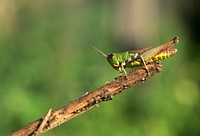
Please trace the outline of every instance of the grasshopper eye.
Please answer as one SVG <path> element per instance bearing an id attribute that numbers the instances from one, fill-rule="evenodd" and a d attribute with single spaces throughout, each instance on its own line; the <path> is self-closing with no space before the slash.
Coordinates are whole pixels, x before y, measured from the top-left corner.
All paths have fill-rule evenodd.
<path id="1" fill-rule="evenodd" d="M 109 54 L 108 56 L 109 58 L 113 58 L 114 55 L 113 54 Z"/>

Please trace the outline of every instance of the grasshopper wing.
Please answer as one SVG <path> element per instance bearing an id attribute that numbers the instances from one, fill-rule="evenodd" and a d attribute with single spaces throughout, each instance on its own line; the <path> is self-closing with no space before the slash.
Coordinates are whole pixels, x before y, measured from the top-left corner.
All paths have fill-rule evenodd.
<path id="1" fill-rule="evenodd" d="M 140 54 L 150 49 L 152 47 L 145 47 L 147 48 L 143 48 L 135 50 L 128 51 L 128 53 L 131 53 L 136 54 L 136 53 Z"/>
<path id="2" fill-rule="evenodd" d="M 159 46 L 145 51 L 141 53 L 143 54 L 140 55 L 142 55 L 144 59 L 150 58 L 155 56 L 162 52 L 170 49 L 174 46 L 179 42 L 178 39 L 178 37 L 173 38 L 171 41 L 170 41 Z"/>

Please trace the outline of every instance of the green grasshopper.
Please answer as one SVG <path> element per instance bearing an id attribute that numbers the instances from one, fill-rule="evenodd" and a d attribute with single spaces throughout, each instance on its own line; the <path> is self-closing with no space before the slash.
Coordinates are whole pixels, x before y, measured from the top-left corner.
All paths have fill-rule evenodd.
<path id="1" fill-rule="evenodd" d="M 172 40 L 157 47 L 153 48 L 149 47 L 136 50 L 127 51 L 122 53 L 111 53 L 107 55 L 103 53 L 103 52 L 91 45 L 89 45 L 93 48 L 105 57 L 106 57 L 109 63 L 113 68 L 121 73 L 124 73 L 126 76 L 127 74 L 125 68 L 130 68 L 142 66 L 144 66 L 148 73 L 149 72 L 147 67 L 146 65 L 154 62 L 157 61 L 166 59 L 176 54 L 177 50 L 178 49 L 175 49 L 171 48 L 179 42 L 178 37 L 174 37 Z"/>

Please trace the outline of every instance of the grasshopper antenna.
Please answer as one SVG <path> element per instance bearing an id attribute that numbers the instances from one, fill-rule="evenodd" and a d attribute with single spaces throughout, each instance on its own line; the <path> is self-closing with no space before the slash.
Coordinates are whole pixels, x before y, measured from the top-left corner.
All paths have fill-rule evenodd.
<path id="1" fill-rule="evenodd" d="M 95 50 L 101 54 L 105 57 L 107 57 L 107 55 L 101 51 L 90 44 L 91 47 Z"/>

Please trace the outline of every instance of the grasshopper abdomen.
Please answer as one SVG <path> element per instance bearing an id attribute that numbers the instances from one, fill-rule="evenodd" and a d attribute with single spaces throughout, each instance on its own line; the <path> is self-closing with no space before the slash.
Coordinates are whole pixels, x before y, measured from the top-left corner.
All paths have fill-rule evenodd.
<path id="1" fill-rule="evenodd" d="M 176 54 L 177 50 L 178 49 L 167 49 L 169 50 L 165 50 L 161 52 L 153 57 L 145 59 L 145 62 L 146 64 L 151 63 L 155 61 L 163 60 L 169 58 L 174 55 Z"/>

